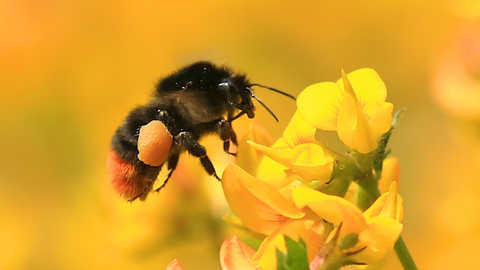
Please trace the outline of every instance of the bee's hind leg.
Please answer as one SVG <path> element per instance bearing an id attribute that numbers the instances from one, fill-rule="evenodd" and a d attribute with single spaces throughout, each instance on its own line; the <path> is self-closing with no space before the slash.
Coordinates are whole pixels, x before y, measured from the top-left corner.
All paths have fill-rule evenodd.
<path id="1" fill-rule="evenodd" d="M 177 166 L 179 158 L 179 154 L 175 154 L 171 156 L 170 156 L 167 162 L 168 164 L 168 170 L 170 170 L 170 171 L 167 176 L 167 177 L 162 185 L 156 189 L 155 188 L 155 192 L 159 192 L 162 188 L 164 188 L 168 181 L 172 175 Z"/>

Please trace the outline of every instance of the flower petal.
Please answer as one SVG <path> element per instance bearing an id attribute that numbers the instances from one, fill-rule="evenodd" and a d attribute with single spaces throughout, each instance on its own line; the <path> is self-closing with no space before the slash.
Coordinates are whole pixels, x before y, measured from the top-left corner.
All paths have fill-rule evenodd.
<path id="1" fill-rule="evenodd" d="M 322 82 L 310 86 L 301 92 L 297 99 L 297 105 L 298 111 L 304 120 L 311 125 L 319 129 L 326 130 L 336 130 L 338 113 L 343 96 L 339 87 L 334 82 Z"/>
<path id="2" fill-rule="evenodd" d="M 403 218 L 403 208 L 402 201 L 399 202 L 398 197 L 398 187 L 396 182 L 394 182 L 390 185 L 390 189 L 384 206 L 380 214 L 378 215 L 383 216 L 385 216 L 393 219 L 399 221 Z"/>
<path id="3" fill-rule="evenodd" d="M 351 95 L 345 93 L 338 117 L 337 129 L 340 139 L 348 146 L 352 149 L 365 154 L 377 149 L 377 138 L 373 136 L 373 131 L 366 120 L 364 116 L 358 109 L 358 105 L 355 100 Z"/>
<path id="4" fill-rule="evenodd" d="M 255 269 L 251 262 L 252 258 L 256 251 L 250 247 L 239 240 L 236 236 L 232 236 L 224 241 L 221 247 L 220 252 L 220 260 L 221 266 L 223 270 L 232 270 Z"/>
<path id="5" fill-rule="evenodd" d="M 366 118 L 370 127 L 372 127 L 372 135 L 374 138 L 378 138 L 382 135 L 390 130 L 392 124 L 392 120 L 393 104 L 386 102 L 381 103 L 373 102 L 365 105 L 362 111 Z"/>
<path id="6" fill-rule="evenodd" d="M 374 102 L 385 102 L 387 95 L 387 90 L 385 84 L 376 71 L 370 68 L 362 68 L 347 74 L 348 79 L 352 86 L 358 99 L 359 103 L 362 107 L 369 103 Z M 336 83 L 342 89 L 344 89 L 344 82 L 341 77 Z"/>
<path id="7" fill-rule="evenodd" d="M 250 175 L 235 164 L 230 164 L 225 170 L 221 181 L 225 196 L 234 214 L 241 219 L 248 228 L 256 232 L 264 234 L 268 234 L 289 218 L 301 218 L 304 214 L 283 197 L 276 189 L 264 182 Z"/>
<path id="8" fill-rule="evenodd" d="M 397 186 L 400 182 L 400 168 L 398 159 L 395 157 L 389 157 L 383 161 L 383 166 L 381 175 L 381 179 L 379 180 L 378 185 L 379 189 L 382 194 L 388 191 L 392 182 L 397 182 Z"/>
<path id="9" fill-rule="evenodd" d="M 316 180 L 327 182 L 330 178 L 333 169 L 334 159 L 331 157 L 326 155 L 323 149 L 320 145 L 312 143 L 308 143 L 297 145 L 293 149 L 287 146 L 274 148 L 267 147 L 251 142 L 249 143 L 270 158 L 287 167 L 293 170 L 293 172 L 302 178 L 302 180 L 309 182 Z"/>
<path id="10" fill-rule="evenodd" d="M 272 145 L 274 141 L 265 128 L 256 121 L 252 121 L 249 131 L 246 133 L 240 141 L 237 149 L 237 153 L 236 163 L 247 172 L 252 175 L 256 175 L 258 167 L 262 158 L 263 158 L 263 154 L 246 142 L 251 141 L 264 145 Z"/>
<path id="11" fill-rule="evenodd" d="M 302 208 L 307 206 L 321 218 L 336 225 L 342 224 L 342 231 L 350 233 L 361 232 L 367 228 L 366 222 L 360 209 L 344 198 L 326 194 L 309 188 L 298 187 L 293 189 L 292 196 L 296 206 Z"/>
<path id="12" fill-rule="evenodd" d="M 394 245 L 401 233 L 403 226 L 399 221 L 402 219 L 403 213 L 402 199 L 397 192 L 397 186 L 394 181 L 390 187 L 389 192 L 385 193 L 379 198 L 374 203 L 364 214 L 365 218 L 367 219 L 368 229 L 360 233 L 358 244 L 347 252 L 352 252 L 364 248 L 361 252 L 351 255 L 358 262 L 369 264 L 379 263 L 385 260 L 387 255 L 392 251 Z"/>
<path id="13" fill-rule="evenodd" d="M 390 191 L 383 194 L 364 212 L 364 216 L 367 220 L 377 216 L 385 216 L 393 219 L 399 222 L 403 219 L 403 199 L 398 193 L 398 188 L 396 182 L 393 182 L 390 186 Z"/>
<path id="14" fill-rule="evenodd" d="M 170 262 L 166 269 L 167 270 L 184 270 L 184 269 L 178 261 L 179 260 L 175 259 L 171 262 Z"/>
<path id="15" fill-rule="evenodd" d="M 277 228 L 277 230 L 273 232 L 264 239 L 257 252 L 252 259 L 252 264 L 259 267 L 259 269 L 277 269 L 276 260 L 276 251 L 277 249 L 282 252 L 287 252 L 284 237 L 286 235 L 297 241 L 302 237 L 306 235 L 310 236 L 311 230 L 306 230 L 305 220 L 301 219 L 302 220 L 289 220 Z"/>
<path id="16" fill-rule="evenodd" d="M 293 148 L 297 145 L 307 143 L 315 143 L 316 141 L 315 136 L 316 132 L 316 128 L 307 123 L 302 117 L 297 110 L 292 118 L 283 133 L 283 138 L 289 147 Z M 259 143 L 265 145 L 267 144 Z"/>
<path id="17" fill-rule="evenodd" d="M 288 185 L 293 181 L 296 176 L 292 174 L 287 174 L 286 171 L 290 170 L 287 166 L 283 165 L 267 156 L 264 156 L 260 163 L 258 167 L 256 176 L 260 179 L 277 189 L 280 189 Z M 281 138 L 270 147 L 274 149 L 284 147 L 288 147 L 287 144 L 283 138 Z M 250 144 L 249 145 L 257 151 L 262 152 Z"/>
<path id="18" fill-rule="evenodd" d="M 398 239 L 403 228 L 402 224 L 390 218 L 383 216 L 378 216 L 368 220 L 368 230 L 367 230 L 360 234 L 358 247 L 362 247 L 366 246 L 366 248 L 360 252 L 351 257 L 357 261 L 368 264 L 379 263 L 385 260 L 388 255 L 393 249 L 395 243 Z"/>
<path id="19" fill-rule="evenodd" d="M 286 250 L 284 239 L 284 235 L 275 233 L 270 235 L 266 237 L 259 248 L 258 252 L 253 256 L 252 263 L 258 269 L 277 269 L 277 265 L 276 252 L 277 249 L 282 250 Z"/>

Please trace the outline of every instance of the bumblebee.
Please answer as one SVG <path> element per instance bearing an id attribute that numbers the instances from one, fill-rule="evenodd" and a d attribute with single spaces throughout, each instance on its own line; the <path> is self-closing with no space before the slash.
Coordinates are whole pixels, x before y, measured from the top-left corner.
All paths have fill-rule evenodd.
<path id="1" fill-rule="evenodd" d="M 157 84 L 153 98 L 148 104 L 133 109 L 113 137 L 107 164 L 111 182 L 116 190 L 129 201 L 133 201 L 137 199 L 145 200 L 160 172 L 165 165 L 169 172 L 164 184 L 155 190 L 158 191 L 165 186 L 177 166 L 180 154 L 187 152 L 191 155 L 198 158 L 205 171 L 210 175 L 220 180 L 211 161 L 207 155 L 205 147 L 199 144 L 199 140 L 206 135 L 212 134 L 218 136 L 223 142 L 223 148 L 226 153 L 233 155 L 229 150 L 231 142 L 237 146 L 237 138 L 232 126 L 232 121 L 246 114 L 248 118 L 255 118 L 255 107 L 251 99 L 256 99 L 278 121 L 277 117 L 273 113 L 261 100 L 257 98 L 251 88 L 255 86 L 266 88 L 294 99 L 293 96 L 273 88 L 250 83 L 245 74 L 234 72 L 229 68 L 224 66 L 217 66 L 209 62 L 197 62 L 178 71 L 163 79 Z"/>

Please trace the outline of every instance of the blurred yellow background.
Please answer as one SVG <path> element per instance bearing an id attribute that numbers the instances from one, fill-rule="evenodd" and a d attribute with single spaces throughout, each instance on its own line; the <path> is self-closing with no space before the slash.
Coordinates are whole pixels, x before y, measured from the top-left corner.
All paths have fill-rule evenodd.
<path id="1" fill-rule="evenodd" d="M 480 262 L 474 258 L 480 254 L 480 114 L 474 110 L 480 107 L 480 87 L 477 82 L 480 74 L 479 1 L 466 0 L 342 1 L 143 1 L 56 1 L 2 0 L 0 8 L 0 269 L 163 269 L 176 257 L 186 269 L 219 269 L 218 252 L 222 240 L 234 233 L 220 219 L 228 211 L 219 183 L 204 173 L 195 159 L 184 157 L 168 186 L 158 194 L 151 194 L 146 202 L 125 203 L 109 186 L 105 165 L 111 137 L 117 127 L 132 108 L 147 101 L 156 82 L 182 66 L 198 60 L 209 60 L 247 72 L 252 81 L 274 87 L 295 95 L 312 83 L 338 80 L 342 68 L 347 72 L 363 67 L 375 68 L 388 86 L 389 100 L 398 108 L 406 108 L 390 143 L 402 167 L 401 193 L 405 198 L 404 238 L 420 269 L 479 269 Z M 295 103 L 268 90 L 258 89 L 257 94 L 280 118 L 278 124 L 259 106 L 256 120 L 268 128 L 274 137 L 280 136 L 295 108 Z M 205 143 L 219 173 L 231 160 L 225 156 L 217 139 L 208 139 Z M 250 120 L 242 118 L 233 125 L 241 137 Z M 392 254 L 387 269 L 401 269 L 397 259 Z M 461 111 L 466 105 L 474 109 Z"/>

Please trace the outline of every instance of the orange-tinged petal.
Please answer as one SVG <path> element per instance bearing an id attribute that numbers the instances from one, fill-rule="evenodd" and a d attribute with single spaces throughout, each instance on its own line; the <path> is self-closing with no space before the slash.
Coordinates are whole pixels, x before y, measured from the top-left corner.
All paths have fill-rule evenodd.
<path id="1" fill-rule="evenodd" d="M 361 248 L 366 246 L 366 248 L 360 252 L 352 256 L 356 261 L 371 264 L 379 263 L 385 260 L 387 256 L 393 249 L 395 243 L 398 239 L 403 228 L 402 224 L 390 218 L 383 216 L 378 216 L 368 220 L 368 230 L 367 230 L 360 234 L 357 246 Z"/>
<path id="2" fill-rule="evenodd" d="M 290 202 L 283 197 L 276 189 L 264 182 L 250 175 L 235 164 L 230 164 L 225 170 L 221 181 L 225 196 L 234 214 L 250 229 L 259 233 L 268 234 L 275 229 L 289 218 L 301 218 L 304 214 L 300 211 Z"/>
<path id="3" fill-rule="evenodd" d="M 297 110 L 293 116 L 283 133 L 283 138 L 289 147 L 292 148 L 299 144 L 310 143 L 315 143 L 316 141 L 315 136 L 316 132 L 316 128 L 306 122 Z M 261 143 L 258 144 L 267 145 L 262 143 Z"/>
<path id="4" fill-rule="evenodd" d="M 184 270 L 184 269 L 178 261 L 179 260 L 174 259 L 167 267 L 166 270 Z"/>
<path id="5" fill-rule="evenodd" d="M 433 88 L 434 92 L 434 96 L 441 106 L 445 108 L 449 112 L 461 117 L 464 117 L 476 119 L 480 116 L 480 94 L 480 82 L 477 76 L 470 74 L 467 68 L 462 61 L 455 56 L 448 55 L 442 62 L 437 69 L 437 74 L 435 74 Z M 473 63 L 477 65 L 477 61 Z"/>
<path id="6" fill-rule="evenodd" d="M 283 147 L 271 148 L 267 147 L 251 142 L 249 143 L 270 158 L 287 167 L 293 170 L 293 172 L 299 176 L 305 181 L 310 182 L 314 180 L 324 181 L 324 182 L 328 181 L 333 170 L 334 159 L 331 157 L 326 155 L 322 147 L 318 144 L 310 143 L 302 144 L 294 147 L 293 149 L 287 146 Z"/>
<path id="7" fill-rule="evenodd" d="M 297 207 L 302 208 L 307 206 L 320 217 L 325 220 L 337 225 L 342 224 L 342 231 L 347 231 L 348 233 L 361 232 L 367 228 L 366 222 L 360 209 L 344 198 L 326 194 L 309 188 L 298 187 L 293 189 L 292 193 L 292 197 Z"/>
<path id="8" fill-rule="evenodd" d="M 224 241 L 221 247 L 220 252 L 220 260 L 221 266 L 223 270 L 237 270 L 250 269 L 254 270 L 255 268 L 251 262 L 252 258 L 256 251 L 250 247 L 239 240 L 236 236 L 232 236 Z"/>
<path id="9" fill-rule="evenodd" d="M 307 123 L 319 129 L 326 130 L 336 130 L 338 113 L 343 97 L 340 89 L 334 82 L 322 82 L 310 86 L 301 92 L 297 99 L 297 104 L 298 112 Z"/>
<path id="10" fill-rule="evenodd" d="M 387 90 L 385 84 L 376 71 L 370 68 L 363 68 L 354 71 L 346 75 L 352 86 L 361 107 L 362 107 L 369 103 L 374 102 L 385 102 L 387 95 Z M 337 82 L 337 85 L 342 89 L 344 89 L 344 82 L 342 77 Z"/>
<path id="11" fill-rule="evenodd" d="M 373 130 L 366 120 L 363 114 L 359 112 L 354 97 L 348 94 L 344 94 L 344 98 L 340 110 L 338 117 L 337 129 L 340 139 L 348 146 L 352 149 L 365 154 L 377 149 L 377 138 L 373 136 Z"/>
<path id="12" fill-rule="evenodd" d="M 237 155 L 236 162 L 239 166 L 252 175 L 256 175 L 258 167 L 262 158 L 263 158 L 263 154 L 246 142 L 251 141 L 264 145 L 272 145 L 274 141 L 265 128 L 255 121 L 252 121 L 249 132 L 240 140 L 237 150 Z"/>

